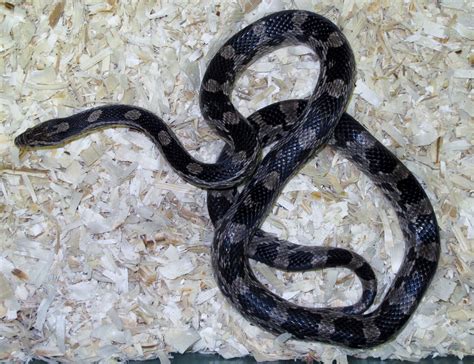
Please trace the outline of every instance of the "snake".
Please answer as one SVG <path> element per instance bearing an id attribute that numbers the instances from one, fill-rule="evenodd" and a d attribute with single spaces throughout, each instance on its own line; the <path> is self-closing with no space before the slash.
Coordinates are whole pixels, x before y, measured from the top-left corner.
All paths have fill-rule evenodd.
<path id="1" fill-rule="evenodd" d="M 70 116 L 48 120 L 26 130 L 15 138 L 16 146 L 23 149 L 60 146 L 75 138 L 106 127 L 126 127 L 144 133 L 152 140 L 173 169 L 184 181 L 208 191 L 208 211 L 215 230 L 210 252 L 213 272 L 218 287 L 234 309 L 251 322 L 276 335 L 288 333 L 292 339 L 314 341 L 352 348 L 370 348 L 392 340 L 407 323 L 421 301 L 435 274 L 440 254 L 439 230 L 434 210 L 424 189 L 407 167 L 360 123 L 345 111 L 355 85 L 356 64 L 353 52 L 345 35 L 335 24 L 322 15 L 302 10 L 286 10 L 267 15 L 247 26 L 228 39 L 210 60 L 201 82 L 199 102 L 203 117 L 209 125 L 224 141 L 225 145 L 214 163 L 205 163 L 193 157 L 184 147 L 167 123 L 150 111 L 132 105 L 108 104 L 85 110 Z M 340 153 L 371 179 L 395 210 L 405 243 L 403 262 L 387 290 L 376 305 L 377 281 L 373 269 L 363 257 L 348 249 L 323 246 L 305 246 L 286 241 L 260 229 L 287 182 L 314 156 L 326 146 Z M 232 103 L 231 98 L 235 82 L 242 72 L 258 58 L 279 48 L 294 45 L 306 45 L 320 62 L 320 72 L 315 86 L 309 98 L 280 101 L 259 110 L 245 118 Z M 341 267 L 350 269 L 361 282 L 362 294 L 355 304 L 339 307 L 305 307 L 286 300 L 274 293 L 257 278 L 250 264 L 251 259 L 290 272 Z M 263 157 L 263 148 L 270 149 Z"/>

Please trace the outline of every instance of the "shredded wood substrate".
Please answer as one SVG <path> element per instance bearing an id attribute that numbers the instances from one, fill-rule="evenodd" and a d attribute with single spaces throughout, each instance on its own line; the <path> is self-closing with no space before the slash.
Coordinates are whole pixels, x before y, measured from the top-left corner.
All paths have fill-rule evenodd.
<path id="1" fill-rule="evenodd" d="M 224 359 L 251 355 L 259 361 L 300 358 L 345 364 L 348 356 L 416 360 L 427 356 L 466 355 L 473 353 L 474 166 L 473 147 L 473 3 L 468 0 L 412 1 L 206 0 L 154 1 L 12 1 L 0 3 L 0 360 L 22 361 L 34 358 L 68 362 L 156 358 L 167 364 L 175 352 L 219 353 Z M 213 232 L 206 208 L 206 192 L 181 181 L 146 136 L 120 127 L 97 132 L 59 148 L 21 153 L 13 144 L 14 137 L 27 128 L 53 117 L 70 115 L 86 108 L 113 103 L 125 103 L 145 107 L 167 120 L 190 152 L 204 160 L 213 161 L 223 144 L 202 119 L 198 104 L 199 83 L 209 60 L 227 38 L 246 25 L 271 12 L 293 8 L 310 10 L 325 15 L 341 27 L 353 48 L 357 63 L 357 85 L 348 110 L 408 166 L 425 188 L 435 208 L 440 228 L 442 249 L 438 272 L 414 316 L 394 340 L 370 350 L 351 350 L 330 345 L 293 340 L 287 335 L 274 336 L 249 323 L 222 297 L 213 278 L 209 255 Z M 377 303 L 389 286 L 404 257 L 404 243 L 394 211 L 370 181 L 340 155 L 325 149 L 288 184 L 263 229 L 302 244 L 351 247 L 373 265 L 380 286 Z M 319 64 L 306 47 L 288 47 L 262 58 L 239 78 L 232 98 L 244 115 L 278 100 L 309 96 L 316 82 Z M 337 269 L 291 274 L 252 263 L 258 275 L 272 290 L 292 302 L 311 307 L 347 305 L 358 300 L 361 285 L 349 270 Z"/>

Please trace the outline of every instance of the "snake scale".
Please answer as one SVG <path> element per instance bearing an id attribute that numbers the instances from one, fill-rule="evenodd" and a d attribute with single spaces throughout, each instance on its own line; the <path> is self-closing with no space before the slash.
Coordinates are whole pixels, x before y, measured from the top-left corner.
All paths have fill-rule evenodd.
<path id="1" fill-rule="evenodd" d="M 225 42 L 209 64 L 202 81 L 200 93 L 200 105 L 204 118 L 226 143 L 217 161 L 210 164 L 202 163 L 187 152 L 165 122 L 146 109 L 125 105 L 109 105 L 93 108 L 68 117 L 49 120 L 27 130 L 14 140 L 18 147 L 56 146 L 86 132 L 109 126 L 125 126 L 145 133 L 154 141 L 174 170 L 188 183 L 208 190 L 208 209 L 215 228 L 211 252 L 212 266 L 219 289 L 239 312 L 250 321 L 276 334 L 289 332 L 293 338 L 318 341 L 356 348 L 368 348 L 385 342 L 393 337 L 406 323 L 418 305 L 436 270 L 440 251 L 438 226 L 432 206 L 424 190 L 407 168 L 357 121 L 344 112 L 354 86 L 355 64 L 353 53 L 343 33 L 329 20 L 313 12 L 289 10 L 269 15 L 244 28 Z M 326 144 L 345 156 L 367 175 L 391 202 L 397 214 L 405 240 L 405 257 L 398 273 L 377 307 L 371 309 L 376 293 L 376 279 L 372 268 L 361 256 L 342 248 L 300 246 L 277 238 L 259 229 L 286 183 L 312 156 Z M 320 74 L 312 95 L 306 100 L 289 100 L 270 105 L 245 119 L 231 103 L 231 95 L 236 78 L 257 58 L 278 48 L 290 45 L 306 45 L 320 60 Z M 289 271 L 338 267 L 350 268 L 361 281 L 363 290 L 360 300 L 354 305 L 343 307 L 309 308 L 295 305 L 270 292 L 255 276 L 249 264 L 249 258 Z M 270 151 L 261 159 L 262 148 L 272 144 Z M 239 183 L 243 186 L 240 194 L 236 188 Z"/>

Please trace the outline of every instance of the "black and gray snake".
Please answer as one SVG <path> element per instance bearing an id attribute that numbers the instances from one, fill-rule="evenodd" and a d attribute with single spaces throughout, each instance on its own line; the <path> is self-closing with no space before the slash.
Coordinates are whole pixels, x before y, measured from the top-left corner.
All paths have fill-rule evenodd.
<path id="1" fill-rule="evenodd" d="M 145 109 L 126 105 L 110 105 L 97 107 L 68 117 L 49 120 L 27 130 L 15 139 L 17 147 L 30 147 L 59 145 L 80 134 L 108 126 L 125 126 L 144 132 L 153 140 L 176 172 L 186 181 L 196 186 L 208 189 L 208 209 L 215 228 L 211 257 L 216 280 L 221 291 L 247 319 L 274 333 L 290 333 L 295 338 L 337 344 L 355 348 L 371 347 L 387 341 L 402 328 L 417 307 L 436 270 L 440 249 L 438 226 L 430 201 L 421 186 L 407 168 L 357 121 L 344 112 L 354 86 L 355 62 L 352 51 L 344 35 L 333 23 L 321 16 L 307 11 L 289 10 L 269 15 L 248 26 L 229 39 L 211 60 L 202 82 L 200 93 L 200 105 L 204 118 L 227 143 L 216 163 L 208 164 L 196 160 L 182 146 L 168 126 L 159 118 Z M 366 174 L 383 192 L 395 209 L 405 238 L 405 258 L 388 291 L 375 309 L 369 310 L 376 294 L 376 280 L 373 270 L 362 257 L 345 249 L 301 246 L 277 239 L 259 229 L 287 181 L 324 145 L 329 145 L 345 156 Z M 288 100 L 268 106 L 246 118 L 237 111 L 230 100 L 235 80 L 255 59 L 280 47 L 290 45 L 304 45 L 310 48 L 320 60 L 320 75 L 312 95 L 306 100 Z M 348 307 L 308 308 L 295 305 L 270 292 L 255 276 L 249 264 L 249 258 L 289 271 L 298 271 L 339 266 L 351 269 L 362 282 L 363 292 L 359 302 Z M 265 157 L 261 159 L 262 147 L 273 145 Z M 244 184 L 240 194 L 235 187 Z"/>

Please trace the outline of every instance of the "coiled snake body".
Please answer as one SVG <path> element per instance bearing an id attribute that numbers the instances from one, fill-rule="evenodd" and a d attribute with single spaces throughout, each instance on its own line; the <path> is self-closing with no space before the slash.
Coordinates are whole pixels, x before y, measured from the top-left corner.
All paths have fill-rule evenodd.
<path id="1" fill-rule="evenodd" d="M 249 320 L 274 333 L 290 333 L 296 338 L 337 344 L 357 348 L 370 347 L 387 341 L 402 328 L 418 305 L 436 270 L 439 254 L 439 232 L 433 208 L 419 183 L 403 164 L 355 120 L 344 112 L 354 85 L 355 61 L 347 40 L 337 27 L 324 17 L 310 12 L 292 10 L 272 14 L 259 20 L 240 31 L 226 42 L 211 61 L 202 81 L 200 103 L 203 115 L 208 122 L 227 143 L 216 163 L 206 164 L 196 160 L 187 153 L 170 129 L 162 120 L 147 110 L 127 105 L 102 106 L 64 118 L 50 120 L 29 129 L 15 139 L 16 146 L 27 147 L 58 145 L 79 134 L 107 126 L 126 126 L 146 133 L 157 145 L 176 172 L 189 183 L 209 190 L 208 197 L 209 212 L 216 229 L 211 254 L 213 268 L 219 288 L 235 307 Z M 404 261 L 390 288 L 378 306 L 369 313 L 365 313 L 372 304 L 376 293 L 376 280 L 373 271 L 363 258 L 345 249 L 301 246 L 284 241 L 263 232 L 259 228 L 286 182 L 326 143 L 343 154 L 372 179 L 394 206 L 406 241 Z M 309 100 L 289 100 L 271 105 L 246 118 L 237 111 L 230 100 L 233 84 L 240 73 L 257 58 L 281 46 L 304 44 L 318 56 L 321 66 L 319 80 Z M 249 265 L 249 257 L 278 268 L 293 271 L 339 266 L 351 269 L 360 279 L 364 291 L 358 303 L 350 306 L 330 308 L 309 308 L 297 306 L 272 293 L 257 280 Z M 262 148 L 275 143 L 263 160 L 259 161 Z M 235 186 L 245 180 L 242 190 L 239 194 Z"/>

